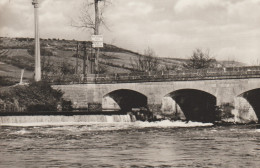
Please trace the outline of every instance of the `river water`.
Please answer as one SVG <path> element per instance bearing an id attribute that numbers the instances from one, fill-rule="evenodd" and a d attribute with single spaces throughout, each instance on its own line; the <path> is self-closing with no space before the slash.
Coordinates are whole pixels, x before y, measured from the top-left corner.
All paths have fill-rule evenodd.
<path id="1" fill-rule="evenodd" d="M 253 167 L 258 168 L 260 165 L 260 125 L 217 126 L 209 123 L 207 124 L 192 122 L 187 123 L 179 121 L 142 122 L 136 121 L 131 123 L 128 116 L 121 120 L 116 119 L 118 116 L 101 121 L 93 122 L 76 121 L 78 119 L 54 119 L 44 122 L 44 120 L 32 122 L 36 120 L 31 118 L 30 122 L 25 122 L 15 117 L 11 119 L 0 117 L 0 167 L 6 168 L 9 167 L 92 167 L 212 167 L 235 168 L 239 167 L 244 168 Z"/>

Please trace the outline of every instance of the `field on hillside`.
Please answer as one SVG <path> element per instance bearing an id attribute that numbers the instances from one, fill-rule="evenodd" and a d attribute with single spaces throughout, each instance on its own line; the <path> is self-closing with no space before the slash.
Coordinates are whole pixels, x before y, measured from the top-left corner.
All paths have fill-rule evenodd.
<path id="1" fill-rule="evenodd" d="M 133 64 L 137 58 L 143 55 L 137 53 L 108 44 L 104 44 L 104 48 L 101 49 L 100 58 L 101 67 L 102 66 L 106 67 L 108 73 L 123 73 L 130 72 L 133 68 Z M 2 49 L 0 52 L 4 52 L 0 55 L 2 58 L 5 54 L 9 58 L 2 61 L 19 67 L 19 66 L 14 63 L 19 60 L 21 64 L 20 68 L 25 68 L 29 70 L 33 70 L 34 61 L 29 59 L 33 59 L 32 55 L 27 52 L 28 49 L 33 48 L 33 39 L 27 38 L 0 38 L 0 49 Z M 44 39 L 41 39 L 41 47 L 53 53 L 51 60 L 54 62 L 61 62 L 66 61 L 75 66 L 75 59 L 73 56 L 76 52 L 77 41 L 71 40 Z M 169 66 L 176 65 L 174 66 L 180 65 L 180 61 L 176 61 L 172 59 L 158 58 L 159 61 L 162 67 L 166 65 Z M 90 54 L 91 48 L 91 42 L 86 42 L 86 45 L 88 53 L 86 54 Z M 80 47 L 79 48 L 81 57 L 83 54 L 83 42 L 79 42 Z M 45 54 L 41 54 L 43 58 Z M 4 50 L 8 51 L 6 54 Z"/>
<path id="2" fill-rule="evenodd" d="M 0 37 L 0 76 L 7 77 L 14 81 L 18 82 L 20 79 L 21 70 L 25 68 L 24 78 L 29 80 L 33 77 L 34 65 L 34 40 L 31 38 L 12 38 Z M 83 67 L 83 56 L 84 54 L 83 49 L 84 43 L 85 43 L 88 57 L 93 57 L 93 50 L 91 47 L 91 42 L 79 42 L 72 40 L 46 39 L 41 39 L 41 60 L 43 69 L 46 69 L 46 66 L 50 66 L 48 68 L 56 69 L 56 71 L 61 68 L 65 66 L 71 68 L 74 73 L 76 64 L 76 60 L 78 60 L 78 73 L 81 74 Z M 99 59 L 99 64 L 104 73 L 110 74 L 113 73 L 130 73 L 136 71 L 135 67 L 133 65 L 139 57 L 145 57 L 138 53 L 107 44 L 104 44 L 104 48 L 101 48 Z M 158 61 L 160 65 L 159 70 L 166 67 L 172 69 L 181 69 L 183 64 L 187 62 L 187 59 L 171 58 L 164 58 L 158 57 Z M 219 63 L 223 65 L 240 66 L 244 65 L 237 62 L 231 62 L 223 61 Z M 77 43 L 79 43 L 79 58 L 77 59 L 75 55 L 77 47 Z"/>
<path id="3" fill-rule="evenodd" d="M 28 80 L 33 78 L 34 64 L 34 51 L 30 51 L 33 47 L 33 40 L 28 38 L 0 38 L 0 76 L 12 81 L 13 82 L 18 83 L 20 79 L 21 75 L 21 70 L 24 69 L 24 79 Z M 47 55 L 43 54 L 47 52 L 41 52 L 41 57 L 42 69 L 47 64 L 51 65 L 55 69 L 59 69 L 64 62 L 71 67 L 75 69 L 77 57 L 75 57 L 76 51 L 76 41 L 71 41 L 52 39 L 47 39 L 41 40 L 41 48 L 43 48 L 51 54 Z M 107 52 L 105 50 L 100 53 L 100 66 L 108 73 L 129 73 L 132 71 L 127 68 L 123 66 L 130 67 L 130 57 L 134 59 L 134 54 L 130 52 L 128 53 L 123 53 L 127 51 L 115 53 L 116 52 Z M 78 72 L 82 74 L 83 61 L 82 56 L 83 52 L 81 47 L 79 53 L 81 56 L 78 60 Z M 110 48 L 106 50 L 114 50 L 121 51 L 114 46 L 108 45 Z M 90 52 L 88 52 L 88 56 L 90 56 Z M 90 44 L 87 44 L 89 48 Z M 90 49 L 86 50 L 90 51 Z M 3 80 L 3 78 L 0 79 Z"/>

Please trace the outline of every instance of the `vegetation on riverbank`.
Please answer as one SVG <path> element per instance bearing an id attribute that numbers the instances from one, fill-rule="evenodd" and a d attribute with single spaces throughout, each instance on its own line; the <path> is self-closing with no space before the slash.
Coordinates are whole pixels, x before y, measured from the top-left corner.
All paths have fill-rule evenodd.
<path id="1" fill-rule="evenodd" d="M 59 90 L 57 90 L 53 89 L 50 85 L 45 82 L 34 82 L 28 85 L 17 85 L 9 87 L 4 87 L 0 88 L 0 111 L 3 112 L 28 112 L 51 111 L 69 111 L 72 109 L 71 106 L 71 102 L 67 101 L 62 98 L 63 93 Z"/>

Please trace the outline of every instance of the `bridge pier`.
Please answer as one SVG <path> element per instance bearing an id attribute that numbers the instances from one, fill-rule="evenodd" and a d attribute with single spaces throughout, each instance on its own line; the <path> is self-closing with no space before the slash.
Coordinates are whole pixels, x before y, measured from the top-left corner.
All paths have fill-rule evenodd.
<path id="1" fill-rule="evenodd" d="M 154 114 L 161 114 L 162 110 L 161 112 L 161 104 L 148 104 L 147 107 L 151 113 L 152 112 Z"/>
<path id="2" fill-rule="evenodd" d="M 233 116 L 234 114 L 234 118 L 235 122 L 241 122 L 239 121 L 248 122 L 252 121 L 257 122 L 258 119 L 255 112 L 253 108 L 250 104 L 245 98 L 241 97 L 237 97 L 235 98 L 234 109 L 232 111 Z"/>
<path id="3" fill-rule="evenodd" d="M 177 102 L 170 97 L 164 97 L 162 100 L 162 105 L 161 109 L 162 113 L 166 115 L 170 115 L 175 119 L 187 120 L 186 119 L 186 118 L 182 110 Z"/>
<path id="4" fill-rule="evenodd" d="M 76 85 L 53 85 L 52 87 L 55 89 L 60 90 L 64 93 L 63 98 L 72 102 L 72 105 L 73 109 L 88 109 L 88 105 L 91 103 L 102 104 L 102 97 L 98 94 L 96 86 L 92 84 L 93 85 L 89 85 L 80 84 Z"/>

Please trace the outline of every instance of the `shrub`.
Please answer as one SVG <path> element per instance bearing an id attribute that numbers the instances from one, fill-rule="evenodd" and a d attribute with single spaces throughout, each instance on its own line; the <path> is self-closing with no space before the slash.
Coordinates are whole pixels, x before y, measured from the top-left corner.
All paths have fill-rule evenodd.
<path id="1" fill-rule="evenodd" d="M 0 76 L 0 86 L 6 86 L 15 85 L 13 84 L 18 83 L 18 81 L 13 78 L 9 77 Z"/>
<path id="2" fill-rule="evenodd" d="M 53 52 L 51 50 L 41 47 L 40 50 L 41 55 L 44 56 L 53 56 Z M 32 48 L 27 49 L 28 53 L 33 56 L 34 56 L 35 52 L 34 47 L 30 47 Z"/>
<path id="3" fill-rule="evenodd" d="M 30 112 L 49 111 L 57 111 L 58 104 L 62 104 L 62 109 L 66 109 L 66 111 L 68 111 L 72 110 L 70 101 L 66 101 L 62 99 L 62 97 L 63 93 L 59 90 L 57 90 L 53 89 L 47 82 L 40 81 L 42 82 L 34 82 L 27 86 L 21 86 L 7 87 L 3 89 L 0 90 L 0 98 L 4 103 L 11 102 L 11 103 L 14 107 L 19 106 L 18 109 L 24 109 Z M 15 103 L 15 99 L 17 103 Z M 17 108 L 13 108 L 16 109 L 17 111 Z"/>
<path id="4" fill-rule="evenodd" d="M 210 56 L 209 50 L 205 51 L 204 51 L 200 49 L 195 49 L 197 50 L 194 50 L 192 55 L 189 59 L 188 62 L 183 64 L 184 68 L 189 69 L 199 69 L 214 68 L 216 65 L 216 60 Z"/>

